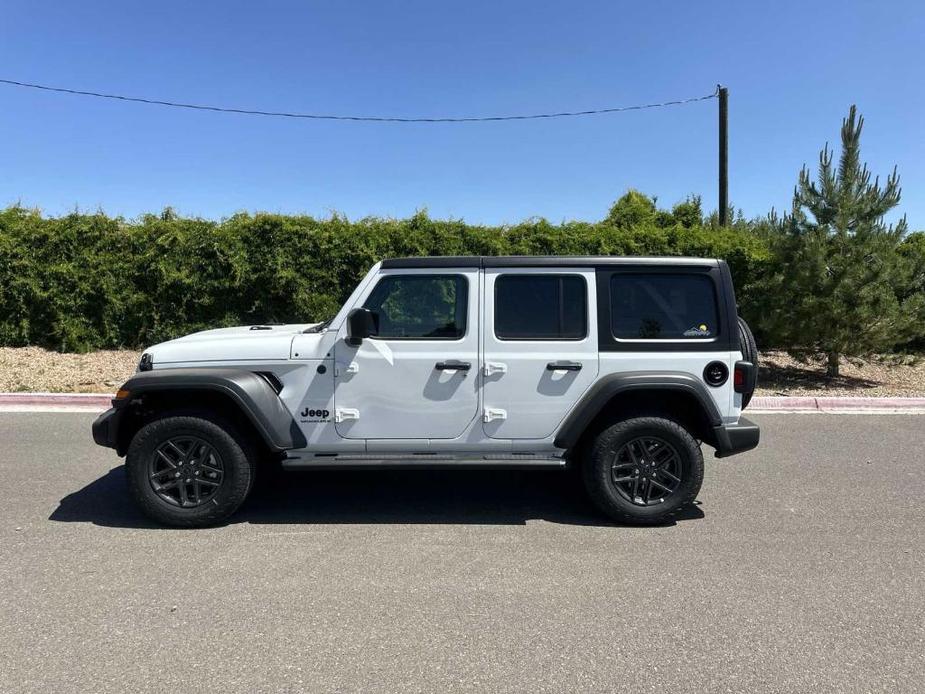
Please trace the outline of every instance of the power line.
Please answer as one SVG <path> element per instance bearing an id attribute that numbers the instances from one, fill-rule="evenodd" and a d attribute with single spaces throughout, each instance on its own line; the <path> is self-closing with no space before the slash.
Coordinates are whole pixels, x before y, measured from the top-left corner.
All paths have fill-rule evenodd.
<path id="1" fill-rule="evenodd" d="M 695 97 L 648 104 L 597 109 L 520 115 L 475 116 L 461 117 L 397 117 L 373 116 L 336 115 L 244 109 L 187 103 L 103 93 L 30 83 L 0 78 L 0 83 L 15 86 L 52 92 L 179 108 L 226 113 L 299 119 L 398 123 L 459 123 L 547 119 L 606 114 L 651 109 L 679 105 L 711 99 L 717 97 L 717 92 Z"/>

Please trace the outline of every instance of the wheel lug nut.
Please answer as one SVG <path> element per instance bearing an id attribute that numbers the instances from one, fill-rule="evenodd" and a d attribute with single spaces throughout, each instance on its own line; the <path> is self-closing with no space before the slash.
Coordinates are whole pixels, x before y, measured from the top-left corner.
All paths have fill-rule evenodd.
<path id="1" fill-rule="evenodd" d="M 175 478 L 179 478 L 181 476 L 179 472 L 176 472 L 174 476 Z"/>

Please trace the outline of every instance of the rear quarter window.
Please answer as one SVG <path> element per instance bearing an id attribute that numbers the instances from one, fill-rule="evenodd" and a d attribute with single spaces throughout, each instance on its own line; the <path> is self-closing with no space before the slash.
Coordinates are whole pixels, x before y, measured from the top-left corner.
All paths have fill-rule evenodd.
<path id="1" fill-rule="evenodd" d="M 611 329 L 615 338 L 625 340 L 702 340 L 716 338 L 720 331 L 715 286 L 710 276 L 697 274 L 641 273 L 613 274 L 610 283 L 611 315 Z"/>

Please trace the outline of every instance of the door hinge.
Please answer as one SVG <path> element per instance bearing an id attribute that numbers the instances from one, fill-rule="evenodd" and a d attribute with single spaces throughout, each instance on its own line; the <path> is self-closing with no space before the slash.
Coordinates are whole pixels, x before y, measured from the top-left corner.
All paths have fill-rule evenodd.
<path id="1" fill-rule="evenodd" d="M 351 362 L 350 364 L 343 368 L 339 365 L 335 365 L 335 376 L 339 376 L 343 374 L 354 374 L 358 373 L 359 369 L 359 364 L 356 362 Z"/>
<path id="2" fill-rule="evenodd" d="M 358 409 L 350 408 L 335 408 L 335 422 L 340 423 L 346 420 L 357 420 L 361 417 Z"/>
<path id="3" fill-rule="evenodd" d="M 495 408 L 485 408 L 483 414 L 483 422 L 488 423 L 495 420 L 506 420 L 507 416 L 507 410 Z"/>
<path id="4" fill-rule="evenodd" d="M 486 376 L 490 376 L 496 373 L 500 373 L 502 374 L 507 373 L 507 366 L 505 363 L 493 362 L 486 362 L 483 368 L 483 374 Z"/>

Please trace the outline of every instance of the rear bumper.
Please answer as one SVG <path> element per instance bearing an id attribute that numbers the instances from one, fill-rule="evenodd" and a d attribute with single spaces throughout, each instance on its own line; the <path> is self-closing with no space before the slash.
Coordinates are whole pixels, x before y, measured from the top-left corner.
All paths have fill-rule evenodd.
<path id="1" fill-rule="evenodd" d="M 759 444 L 760 430 L 758 426 L 744 417 L 740 417 L 737 423 L 722 425 L 714 428 L 716 444 L 716 457 L 723 458 L 753 449 Z"/>
<path id="2" fill-rule="evenodd" d="M 98 416 L 92 425 L 92 433 L 94 441 L 97 445 L 115 449 L 117 448 L 117 437 L 119 420 L 121 416 L 121 412 L 115 408 L 111 408 L 102 414 Z"/>

